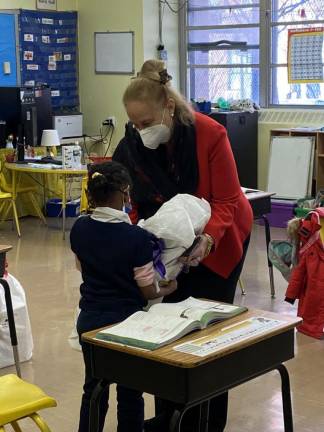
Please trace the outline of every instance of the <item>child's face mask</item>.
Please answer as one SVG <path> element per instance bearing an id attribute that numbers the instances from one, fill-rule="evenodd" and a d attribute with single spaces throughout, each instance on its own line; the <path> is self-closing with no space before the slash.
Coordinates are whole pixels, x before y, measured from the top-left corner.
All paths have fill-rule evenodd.
<path id="1" fill-rule="evenodd" d="M 163 111 L 162 119 L 160 124 L 155 125 L 147 127 L 139 131 L 143 144 L 147 148 L 154 150 L 158 148 L 161 143 L 165 143 L 169 141 L 171 134 L 170 128 L 163 123 L 165 114 L 166 107 Z"/>

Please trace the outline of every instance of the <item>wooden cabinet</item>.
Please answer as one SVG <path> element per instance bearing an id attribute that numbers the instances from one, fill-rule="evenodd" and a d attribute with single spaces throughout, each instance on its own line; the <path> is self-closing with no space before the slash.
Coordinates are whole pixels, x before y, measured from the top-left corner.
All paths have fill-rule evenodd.
<path id="1" fill-rule="evenodd" d="M 320 189 L 324 189 L 324 131 L 309 130 L 285 129 L 276 129 L 271 131 L 271 138 L 275 136 L 281 136 L 310 137 L 314 137 L 315 145 L 315 155 L 313 177 L 313 181 L 312 194 L 315 195 Z"/>

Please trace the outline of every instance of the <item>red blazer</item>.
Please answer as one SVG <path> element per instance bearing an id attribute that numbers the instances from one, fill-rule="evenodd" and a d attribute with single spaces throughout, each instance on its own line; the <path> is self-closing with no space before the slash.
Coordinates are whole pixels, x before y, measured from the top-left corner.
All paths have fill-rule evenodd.
<path id="1" fill-rule="evenodd" d="M 195 121 L 197 152 L 199 171 L 199 183 L 195 195 L 208 201 L 211 206 L 211 217 L 204 231 L 212 236 L 216 243 L 216 249 L 202 262 L 210 269 L 225 278 L 229 276 L 242 257 L 243 243 L 250 233 L 253 219 L 252 209 L 248 201 L 242 192 L 239 182 L 234 158 L 225 128 L 214 120 L 207 116 L 199 113 L 195 113 Z M 132 222 L 136 223 L 138 219 L 136 203 L 132 203 L 134 208 L 130 215 Z"/>
<path id="2" fill-rule="evenodd" d="M 211 204 L 211 217 L 204 231 L 212 236 L 216 242 L 216 249 L 202 262 L 209 268 L 223 277 L 227 278 L 242 257 L 242 249 L 243 243 L 251 232 L 253 217 L 251 206 L 241 190 L 234 158 L 225 128 L 214 120 L 207 116 L 199 113 L 195 113 L 195 122 L 199 171 L 199 183 L 196 196 L 206 199 Z"/>

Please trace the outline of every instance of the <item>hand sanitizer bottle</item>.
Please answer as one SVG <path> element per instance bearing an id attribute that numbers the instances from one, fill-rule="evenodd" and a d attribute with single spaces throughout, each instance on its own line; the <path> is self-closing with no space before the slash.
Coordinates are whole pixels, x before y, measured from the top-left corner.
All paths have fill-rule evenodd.
<path id="1" fill-rule="evenodd" d="M 6 147 L 7 149 L 11 149 L 15 148 L 13 146 L 13 135 L 9 135 L 6 143 Z"/>

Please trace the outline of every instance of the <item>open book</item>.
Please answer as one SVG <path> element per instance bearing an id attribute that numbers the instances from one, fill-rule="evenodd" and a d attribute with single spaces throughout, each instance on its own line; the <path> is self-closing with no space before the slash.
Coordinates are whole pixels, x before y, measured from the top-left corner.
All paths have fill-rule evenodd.
<path id="1" fill-rule="evenodd" d="M 154 304 L 147 312 L 141 311 L 135 313 L 122 322 L 97 333 L 96 338 L 102 340 L 119 343 L 144 349 L 153 350 L 170 343 L 178 339 L 194 330 L 204 329 L 210 324 L 219 321 L 230 318 L 244 312 L 248 308 L 234 305 L 196 299 L 192 297 L 181 302 L 175 303 L 164 303 Z"/>

